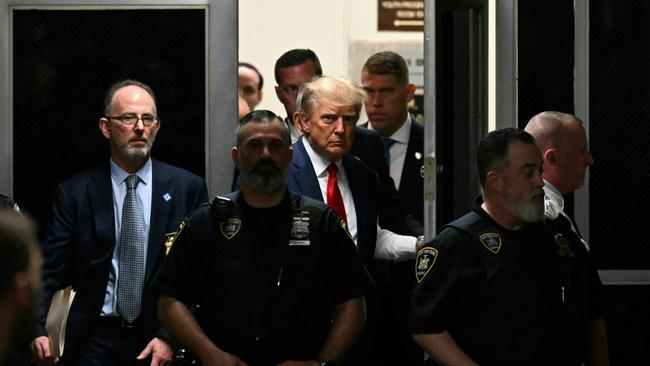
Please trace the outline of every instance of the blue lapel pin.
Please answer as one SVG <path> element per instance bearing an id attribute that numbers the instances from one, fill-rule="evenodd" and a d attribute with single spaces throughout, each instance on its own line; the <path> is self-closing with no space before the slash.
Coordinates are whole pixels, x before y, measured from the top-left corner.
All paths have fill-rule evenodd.
<path id="1" fill-rule="evenodd" d="M 169 202 L 172 198 L 171 194 L 170 193 L 167 193 L 163 194 L 162 198 L 167 202 Z"/>

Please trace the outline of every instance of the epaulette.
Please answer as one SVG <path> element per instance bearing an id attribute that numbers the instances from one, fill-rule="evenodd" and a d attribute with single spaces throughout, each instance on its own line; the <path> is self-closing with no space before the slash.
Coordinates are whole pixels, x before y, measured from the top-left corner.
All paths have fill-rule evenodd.
<path id="1" fill-rule="evenodd" d="M 232 200 L 230 198 L 222 196 L 217 196 L 212 200 L 211 204 L 214 205 L 228 205 L 232 204 Z"/>
<path id="2" fill-rule="evenodd" d="M 497 271 L 501 256 L 497 255 L 501 251 L 502 243 L 501 234 L 497 228 L 487 220 L 482 219 L 480 215 L 473 211 L 456 220 L 444 226 L 441 230 L 447 227 L 451 227 L 467 234 L 471 237 L 477 249 L 481 252 L 490 254 L 481 254 L 480 257 L 486 270 L 487 280 L 489 280 Z"/>

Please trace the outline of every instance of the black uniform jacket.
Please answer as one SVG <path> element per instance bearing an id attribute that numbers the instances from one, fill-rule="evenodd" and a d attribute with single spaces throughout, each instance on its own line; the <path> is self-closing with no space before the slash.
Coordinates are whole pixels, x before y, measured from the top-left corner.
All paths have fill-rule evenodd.
<path id="1" fill-rule="evenodd" d="M 429 243 L 418 252 L 415 271 L 418 283 L 413 293 L 410 327 L 413 334 L 449 332 L 462 350 L 481 365 L 579 365 L 584 357 L 587 325 L 589 321 L 603 315 L 602 285 L 583 245 L 568 232 L 549 223 L 525 225 L 521 230 L 511 231 L 497 224 L 478 206 L 475 211 L 448 225 Z"/>
<path id="2" fill-rule="evenodd" d="M 241 358 L 251 365 L 274 365 L 286 360 L 308 360 L 316 357 L 328 334 L 331 311 L 334 306 L 361 295 L 372 282 L 348 233 L 338 216 L 323 203 L 287 192 L 280 206 L 265 209 L 253 208 L 246 204 L 238 190 L 224 198 L 218 196 L 211 204 L 203 206 L 187 219 L 177 234 L 170 252 L 153 284 L 154 289 L 178 299 L 189 306 L 199 306 L 195 314 L 203 330 L 217 346 Z"/>

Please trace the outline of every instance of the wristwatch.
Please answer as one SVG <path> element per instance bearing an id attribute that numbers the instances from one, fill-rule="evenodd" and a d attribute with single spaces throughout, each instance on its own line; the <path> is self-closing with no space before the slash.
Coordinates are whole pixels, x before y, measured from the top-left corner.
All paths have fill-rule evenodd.
<path id="1" fill-rule="evenodd" d="M 316 359 L 317 363 L 318 361 L 321 366 L 335 366 L 336 364 L 336 362 L 332 360 L 327 359 L 326 357 L 320 354 L 319 354 Z"/>

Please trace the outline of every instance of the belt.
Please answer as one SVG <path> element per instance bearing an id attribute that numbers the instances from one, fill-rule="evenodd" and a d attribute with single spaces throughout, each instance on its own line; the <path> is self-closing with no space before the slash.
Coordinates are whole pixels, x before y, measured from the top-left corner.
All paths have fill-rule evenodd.
<path id="1" fill-rule="evenodd" d="M 117 326 L 124 328 L 134 328 L 138 324 L 141 317 L 136 318 L 133 322 L 128 322 L 124 317 L 120 316 L 100 316 L 99 318 L 101 322 L 102 322 L 108 325 Z"/>

